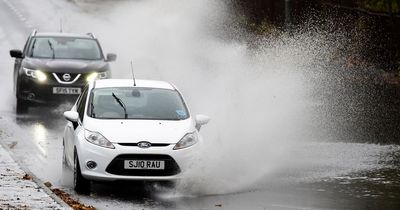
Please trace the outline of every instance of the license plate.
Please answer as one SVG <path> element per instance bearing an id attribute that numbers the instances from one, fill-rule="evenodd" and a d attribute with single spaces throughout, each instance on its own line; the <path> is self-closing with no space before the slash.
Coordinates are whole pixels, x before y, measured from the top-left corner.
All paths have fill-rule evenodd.
<path id="1" fill-rule="evenodd" d="M 161 170 L 165 169 L 165 163 L 164 161 L 150 160 L 125 160 L 124 163 L 124 169 L 138 169 L 157 170 Z"/>
<path id="2" fill-rule="evenodd" d="M 81 88 L 77 88 L 61 87 L 53 87 L 53 94 L 68 94 L 77 95 L 81 94 Z"/>

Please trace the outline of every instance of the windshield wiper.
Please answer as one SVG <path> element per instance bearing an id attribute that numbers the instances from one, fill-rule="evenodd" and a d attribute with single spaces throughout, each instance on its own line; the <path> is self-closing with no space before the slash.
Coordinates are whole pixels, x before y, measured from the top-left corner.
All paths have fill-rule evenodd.
<path id="1" fill-rule="evenodd" d="M 51 40 L 47 40 L 48 42 L 48 44 L 52 52 L 52 58 L 55 59 L 55 51 L 51 42 L 49 41 Z"/>
<path id="2" fill-rule="evenodd" d="M 113 93 L 112 94 L 112 95 L 114 98 L 118 103 L 124 110 L 125 115 L 125 119 L 129 118 L 128 117 L 128 116 L 127 112 L 126 107 L 122 100 L 119 98 Z"/>

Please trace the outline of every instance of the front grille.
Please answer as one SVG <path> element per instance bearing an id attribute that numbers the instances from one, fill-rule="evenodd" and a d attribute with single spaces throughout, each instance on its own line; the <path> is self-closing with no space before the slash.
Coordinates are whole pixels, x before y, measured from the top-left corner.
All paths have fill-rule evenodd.
<path id="1" fill-rule="evenodd" d="M 82 78 L 79 77 L 83 76 L 81 74 L 71 73 L 53 73 L 53 75 L 57 82 L 61 84 L 72 84 L 76 82 Z M 65 76 L 67 77 L 64 77 Z"/>
<path id="2" fill-rule="evenodd" d="M 171 157 L 167 155 L 143 154 L 125 154 L 117 156 L 106 168 L 106 172 L 116 175 L 133 176 L 170 176 L 175 175 L 181 172 L 179 167 L 175 160 Z M 124 160 L 161 160 L 165 161 L 165 170 L 157 170 L 135 169 L 124 169 Z"/>
<path id="3" fill-rule="evenodd" d="M 165 147 L 170 145 L 171 144 L 161 143 L 151 143 L 151 147 Z M 138 143 L 118 143 L 119 145 L 124 146 L 138 146 Z"/>

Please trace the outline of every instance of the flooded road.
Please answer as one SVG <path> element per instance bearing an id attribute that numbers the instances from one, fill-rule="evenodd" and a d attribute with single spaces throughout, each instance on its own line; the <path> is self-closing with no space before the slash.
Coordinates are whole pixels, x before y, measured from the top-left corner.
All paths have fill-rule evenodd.
<path id="1" fill-rule="evenodd" d="M 36 175 L 43 181 L 47 181 L 73 195 L 85 204 L 92 205 L 100 209 L 134 209 L 138 208 L 153 209 L 285 209 L 398 209 L 400 205 L 400 172 L 399 168 L 400 158 L 400 146 L 394 145 L 379 145 L 363 143 L 302 142 L 293 147 L 285 159 L 280 161 L 280 165 L 271 172 L 261 177 L 257 180 L 250 180 L 251 184 L 241 191 L 225 194 L 206 194 L 196 192 L 186 183 L 178 183 L 176 189 L 165 188 L 151 183 L 130 182 L 104 183 L 95 183 L 90 196 L 80 195 L 75 194 L 71 187 L 72 176 L 71 171 L 62 171 L 61 162 L 62 141 L 61 137 L 65 120 L 61 118 L 61 110 L 50 113 L 38 108 L 34 109 L 37 114 L 16 118 L 11 112 L 2 112 L 0 123 L 2 130 L 0 137 L 3 144 L 7 145 L 17 158 Z M 200 183 L 207 186 L 207 179 Z M 238 184 L 233 182 L 226 184 L 233 185 Z M 241 172 L 239 165 L 237 173 Z M 260 168 L 269 166 L 259 165 Z"/>
<path id="2" fill-rule="evenodd" d="M 35 15 L 36 6 L 30 1 L 16 0 L 12 1 L 0 0 L 0 14 L 2 18 L 0 29 L 1 45 L 4 50 L 0 52 L 0 64 L 6 79 L 1 79 L 1 87 L 4 91 L 3 99 L 0 103 L 0 142 L 11 150 L 14 157 L 43 181 L 47 181 L 69 193 L 82 202 L 100 209 L 400 209 L 400 147 L 396 141 L 399 120 L 394 113 L 399 113 L 397 101 L 387 100 L 384 105 L 390 110 L 390 116 L 376 108 L 383 106 L 375 96 L 383 95 L 379 91 L 371 96 L 377 100 L 373 103 L 359 103 L 355 108 L 347 105 L 356 103 L 356 94 L 346 94 L 339 98 L 330 98 L 329 100 L 297 102 L 302 92 L 298 91 L 297 80 L 289 80 L 291 84 L 286 84 L 288 77 L 272 79 L 265 79 L 262 74 L 260 78 L 271 86 L 252 80 L 251 87 L 233 92 L 218 92 L 222 95 L 208 95 L 197 89 L 189 89 L 197 82 L 181 80 L 181 75 L 172 75 L 170 80 L 176 80 L 183 92 L 189 92 L 199 98 L 226 99 L 225 93 L 230 96 L 243 96 L 243 100 L 252 100 L 253 87 L 267 89 L 263 95 L 257 92 L 256 100 L 261 104 L 257 109 L 268 114 L 259 113 L 260 117 L 240 100 L 217 101 L 221 108 L 216 111 L 191 98 L 187 99 L 195 104 L 196 109 L 203 108 L 215 115 L 213 126 L 217 127 L 221 121 L 231 122 L 242 118 L 244 123 L 237 127 L 228 122 L 221 127 L 228 130 L 227 134 L 222 132 L 218 133 L 219 138 L 210 138 L 208 142 L 210 150 L 215 147 L 221 152 L 209 151 L 204 156 L 210 156 L 213 161 L 206 161 L 200 173 L 194 174 L 190 180 L 181 182 L 173 189 L 167 188 L 151 183 L 95 183 L 89 196 L 77 195 L 71 188 L 72 176 L 70 171 L 63 171 L 61 163 L 62 147 L 62 135 L 65 123 L 62 113 L 70 108 L 72 104 L 64 104 L 57 107 L 36 107 L 30 109 L 29 114 L 17 116 L 15 112 L 15 101 L 12 92 L 12 73 L 13 61 L 8 55 L 7 49 L 22 48 L 26 38 L 32 27 L 52 31 L 58 27 L 58 20 L 53 20 L 46 24 L 43 16 Z M 67 2 L 59 0 L 39 0 L 41 8 L 52 13 L 61 12 L 63 17 L 73 15 L 77 19 L 82 18 L 83 22 L 110 24 L 106 18 L 92 19 L 101 6 L 89 12 Z M 203 65 L 212 68 L 221 64 L 196 51 L 196 57 L 207 60 Z M 101 43 L 112 49 L 113 40 L 103 30 Z M 163 27 L 168 28 L 176 22 L 175 16 L 162 20 Z M 220 114 L 224 110 L 239 110 L 247 113 L 236 117 L 230 112 Z M 67 21 L 66 28 L 79 30 L 80 26 L 74 26 L 72 18 Z M 319 112 L 326 112 L 334 117 L 318 120 Z M 229 48 L 223 48 L 223 55 L 228 54 L 235 58 L 237 51 L 231 52 Z M 223 89 L 231 86 L 227 81 L 236 79 L 223 77 Z M 160 63 L 172 68 L 177 67 L 164 60 L 159 58 Z M 331 132 L 317 132 L 311 129 L 322 130 L 328 128 L 336 128 Z M 150 73 L 158 72 L 155 77 L 164 77 L 155 67 Z M 255 121 L 246 126 L 249 116 L 254 117 Z M 212 128 L 204 128 L 205 135 L 212 133 Z M 243 134 L 231 128 L 246 129 Z M 246 141 L 238 143 L 240 138 L 234 138 L 237 134 Z M 261 101 L 258 95 L 272 100 Z M 219 74 L 209 71 L 212 76 L 218 78 Z M 116 75 L 126 75 L 122 71 L 116 71 Z M 215 57 L 220 54 L 209 48 Z M 135 56 L 147 53 L 134 51 Z M 141 35 L 139 36 L 136 44 L 140 46 Z M 9 8 L 12 3 L 17 12 Z M 151 12 L 147 5 L 143 11 Z M 209 86 L 213 87 L 214 81 L 210 80 Z M 125 65 L 120 63 L 114 69 Z M 145 54 L 143 60 L 150 59 Z M 233 66 L 223 64 L 223 68 Z M 312 124 L 311 128 L 302 124 Z M 304 132 L 313 134 L 303 136 Z M 290 87 L 285 89 L 282 83 Z M 270 109 L 261 109 L 266 105 Z M 229 141 L 220 140 L 227 137 Z M 227 55 L 224 59 L 232 59 Z M 391 95 L 384 97 L 390 99 Z M 362 107 L 366 109 L 354 109 Z"/>

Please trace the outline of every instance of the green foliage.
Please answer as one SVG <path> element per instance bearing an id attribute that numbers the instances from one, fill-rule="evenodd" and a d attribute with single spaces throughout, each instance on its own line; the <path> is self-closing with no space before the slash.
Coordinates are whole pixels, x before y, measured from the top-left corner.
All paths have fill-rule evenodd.
<path id="1" fill-rule="evenodd" d="M 363 8 L 376 12 L 396 13 L 399 13 L 400 11 L 400 1 L 398 0 L 358 0 L 358 5 Z"/>
<path id="2" fill-rule="evenodd" d="M 257 33 L 263 35 L 269 34 L 276 30 L 275 26 L 266 19 L 264 19 L 256 28 Z"/>
<path id="3" fill-rule="evenodd" d="M 259 23 L 257 23 L 251 19 L 244 15 L 239 15 L 237 18 L 237 23 L 238 21 L 239 25 L 253 32 L 258 35 L 270 35 L 277 32 L 277 27 L 266 18 L 265 18 Z"/>

